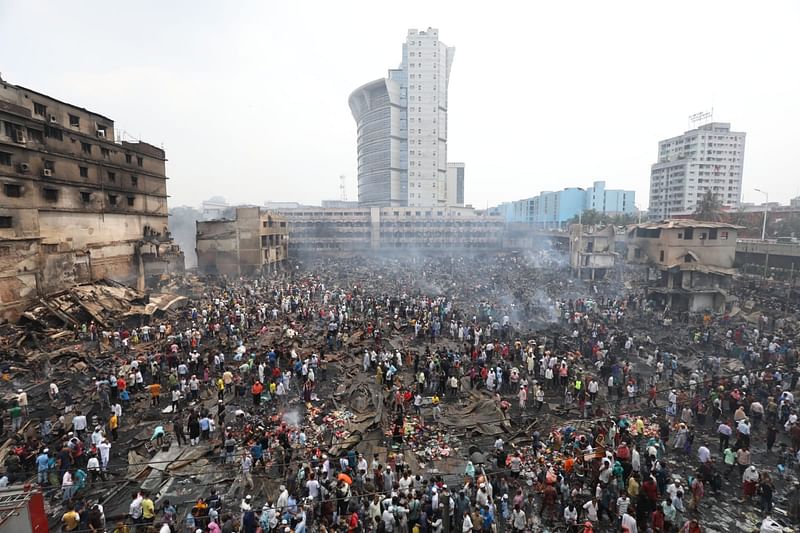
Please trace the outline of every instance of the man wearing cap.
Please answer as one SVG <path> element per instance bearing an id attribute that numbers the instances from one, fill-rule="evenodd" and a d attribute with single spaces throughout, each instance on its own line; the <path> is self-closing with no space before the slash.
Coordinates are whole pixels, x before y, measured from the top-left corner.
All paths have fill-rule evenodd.
<path id="1" fill-rule="evenodd" d="M 46 485 L 47 481 L 49 465 L 49 449 L 45 448 L 36 458 L 37 470 L 37 480 L 40 486 Z"/>

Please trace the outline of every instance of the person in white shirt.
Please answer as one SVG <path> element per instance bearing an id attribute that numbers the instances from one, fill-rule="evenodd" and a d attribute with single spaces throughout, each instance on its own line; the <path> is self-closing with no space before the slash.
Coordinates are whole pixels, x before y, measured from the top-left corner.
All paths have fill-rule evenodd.
<path id="1" fill-rule="evenodd" d="M 87 469 L 91 476 L 92 483 L 96 483 L 99 477 L 101 473 L 100 468 L 100 463 L 96 455 L 92 455 L 87 462 Z"/>
<path id="2" fill-rule="evenodd" d="M 595 523 L 598 522 L 598 514 L 597 514 L 599 507 L 597 497 L 595 497 L 585 503 L 582 507 L 586 512 L 586 517 L 591 521 Z"/>
<path id="3" fill-rule="evenodd" d="M 85 415 L 78 411 L 72 420 L 74 432 L 79 439 L 83 440 L 83 434 L 87 428 L 87 420 Z"/>
<path id="4" fill-rule="evenodd" d="M 711 453 L 709 449 L 705 445 L 701 445 L 698 449 L 697 456 L 698 454 L 698 459 L 702 465 L 703 464 L 709 461 L 711 457 Z"/>
<path id="5" fill-rule="evenodd" d="M 624 532 L 626 530 L 630 533 L 638 533 L 637 524 L 635 518 L 626 512 L 622 514 L 621 523 L 621 528 Z"/>
<path id="6" fill-rule="evenodd" d="M 101 469 L 104 473 L 107 469 L 110 456 L 110 451 L 111 445 L 106 437 L 101 442 L 97 447 L 100 453 L 100 457 Z"/>
<path id="7" fill-rule="evenodd" d="M 473 523 L 469 514 L 468 509 L 464 511 L 462 526 L 462 533 L 471 533 L 473 529 Z M 388 527 L 386 531 L 389 531 Z"/>

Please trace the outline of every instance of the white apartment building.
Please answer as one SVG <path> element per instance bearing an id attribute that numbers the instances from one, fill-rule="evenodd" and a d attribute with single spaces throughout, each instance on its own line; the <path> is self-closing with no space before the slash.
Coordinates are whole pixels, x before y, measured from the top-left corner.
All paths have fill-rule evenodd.
<path id="1" fill-rule="evenodd" d="M 364 206 L 444 206 L 448 205 L 447 182 L 447 109 L 449 76 L 455 50 L 439 41 L 437 29 L 429 28 L 425 31 L 410 29 L 403 47 L 403 56 L 400 68 L 390 70 L 388 77 L 371 82 L 357 89 L 350 95 L 349 105 L 358 127 L 358 169 L 359 203 Z"/>
<path id="2" fill-rule="evenodd" d="M 651 166 L 649 213 L 651 219 L 665 219 L 694 212 L 700 199 L 710 190 L 718 197 L 724 207 L 737 208 L 741 200 L 743 163 L 746 133 L 742 132 L 732 132 L 729 123 L 711 122 L 672 138 L 659 142 L 658 162 Z"/>

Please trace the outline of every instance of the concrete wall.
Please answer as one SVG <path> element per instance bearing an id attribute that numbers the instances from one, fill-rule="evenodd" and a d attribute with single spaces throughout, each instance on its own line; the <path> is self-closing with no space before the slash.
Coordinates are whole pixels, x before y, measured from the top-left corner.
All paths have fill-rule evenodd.
<path id="1" fill-rule="evenodd" d="M 736 250 L 737 229 L 717 229 L 715 239 L 710 238 L 713 230 L 706 228 L 693 228 L 691 239 L 686 239 L 686 229 L 678 228 L 665 229 L 661 228 L 659 237 L 650 237 L 636 236 L 635 232 L 629 240 L 629 253 L 628 257 L 630 261 L 643 263 L 648 262 L 665 266 L 686 262 L 685 258 L 690 252 L 697 257 L 697 262 L 707 265 L 733 269 Z M 637 258 L 636 254 L 637 248 L 641 251 Z"/>
<path id="2" fill-rule="evenodd" d="M 236 208 L 236 220 L 198 221 L 196 225 L 196 250 L 198 258 L 198 267 L 201 272 L 225 275 L 251 275 L 261 270 L 264 266 L 283 261 L 288 258 L 288 226 L 286 220 L 281 216 L 272 212 L 262 213 L 258 207 Z"/>

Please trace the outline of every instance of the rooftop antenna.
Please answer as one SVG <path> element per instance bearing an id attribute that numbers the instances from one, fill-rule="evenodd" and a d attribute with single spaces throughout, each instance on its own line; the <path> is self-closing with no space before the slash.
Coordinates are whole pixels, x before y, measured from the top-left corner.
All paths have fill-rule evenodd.
<path id="1" fill-rule="evenodd" d="M 346 177 L 345 175 L 341 175 L 339 176 L 340 184 L 339 186 L 340 190 L 340 200 L 344 202 L 345 201 L 347 201 L 346 186 Z"/>
<path id="2" fill-rule="evenodd" d="M 688 129 L 690 130 L 695 129 L 700 126 L 713 121 L 713 106 L 710 111 L 704 111 L 693 114 L 688 117 Z"/>

